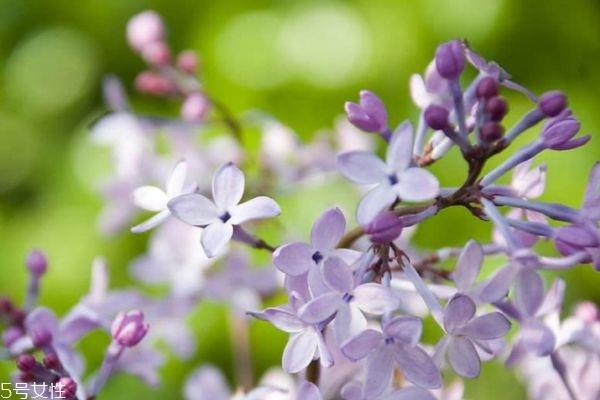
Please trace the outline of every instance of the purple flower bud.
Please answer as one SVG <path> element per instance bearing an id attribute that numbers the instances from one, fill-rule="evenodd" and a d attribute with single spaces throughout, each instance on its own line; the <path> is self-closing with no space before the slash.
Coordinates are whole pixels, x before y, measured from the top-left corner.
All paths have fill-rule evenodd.
<path id="1" fill-rule="evenodd" d="M 19 370 L 23 372 L 30 372 L 35 368 L 36 364 L 36 360 L 33 355 L 27 354 L 23 354 L 19 356 L 18 357 L 16 363 Z"/>
<path id="2" fill-rule="evenodd" d="M 498 84 L 497 80 L 490 76 L 488 76 L 481 79 L 478 85 L 476 90 L 476 94 L 478 98 L 483 98 L 488 99 L 498 95 Z"/>
<path id="3" fill-rule="evenodd" d="M 155 11 L 147 11 L 140 13 L 131 18 L 127 25 L 127 40 L 132 48 L 138 51 L 142 51 L 147 46 L 153 43 L 161 41 L 164 39 L 165 31 L 163 22 L 160 16 Z"/>
<path id="4" fill-rule="evenodd" d="M 365 232 L 369 235 L 372 242 L 376 244 L 386 244 L 392 242 L 402 233 L 403 225 L 399 217 L 394 213 L 390 211 L 379 213 L 365 228 Z"/>
<path id="5" fill-rule="evenodd" d="M 56 353 L 49 353 L 47 354 L 46 354 L 43 360 L 43 364 L 46 368 L 50 369 L 57 370 L 61 368 L 61 364 L 59 359 Z"/>
<path id="6" fill-rule="evenodd" d="M 29 270 L 33 275 L 38 277 L 42 275 L 46 272 L 48 263 L 47 264 L 47 259 L 45 255 L 42 251 L 38 250 L 32 250 L 28 255 L 26 259 L 26 265 Z"/>
<path id="7" fill-rule="evenodd" d="M 31 339 L 35 347 L 40 348 L 46 347 L 52 343 L 53 337 L 52 333 L 48 330 L 44 328 L 40 328 L 30 332 Z"/>
<path id="8" fill-rule="evenodd" d="M 555 237 L 555 247 L 563 256 L 567 256 L 584 251 L 588 248 L 595 248 L 600 246 L 600 237 L 594 227 L 588 224 L 584 224 L 580 225 L 570 225 L 557 229 Z M 581 261 L 585 263 L 593 261 L 591 255 L 588 259 Z"/>
<path id="9" fill-rule="evenodd" d="M 113 322 L 111 328 L 111 332 L 113 339 L 120 345 L 126 347 L 132 347 L 139 343 L 144 337 L 148 331 L 149 325 L 145 322 L 143 313 L 139 310 L 134 310 L 126 313 L 124 312 L 119 313 Z"/>
<path id="10" fill-rule="evenodd" d="M 188 74 L 194 74 L 198 67 L 198 59 L 196 55 L 193 51 L 190 50 L 181 52 L 177 58 L 177 67 L 182 71 Z"/>
<path id="11" fill-rule="evenodd" d="M 445 129 L 448 125 L 449 111 L 445 108 L 441 106 L 433 104 L 433 105 L 428 106 L 424 113 L 424 119 L 426 123 L 431 129 L 436 130 L 441 130 Z"/>
<path id="12" fill-rule="evenodd" d="M 580 128 L 580 123 L 574 118 L 568 115 L 567 117 L 555 119 L 546 124 L 543 129 L 541 134 L 541 138 L 545 146 L 549 148 L 559 150 L 573 138 L 578 132 Z"/>
<path id="13" fill-rule="evenodd" d="M 181 114 L 183 119 L 189 122 L 199 122 L 203 120 L 207 113 L 209 109 L 210 104 L 207 98 L 203 94 L 199 93 L 192 93 L 186 97 L 182 105 L 181 110 Z"/>
<path id="14" fill-rule="evenodd" d="M 485 123 L 481 129 L 481 137 L 484 142 L 491 143 L 496 141 L 502 138 L 504 134 L 504 127 L 500 124 L 496 122 L 490 121 Z"/>
<path id="15" fill-rule="evenodd" d="M 14 306 L 12 302 L 9 298 L 5 297 L 0 297 L 0 313 L 6 314 L 10 314 L 14 308 Z"/>
<path id="16" fill-rule="evenodd" d="M 387 112 L 385 106 L 378 96 L 371 92 L 363 89 L 360 93 L 360 98 L 359 103 L 347 102 L 345 104 L 345 109 L 348 119 L 353 125 L 362 130 L 368 132 L 376 132 L 383 133 L 388 129 L 387 120 Z"/>
<path id="17" fill-rule="evenodd" d="M 539 107 L 546 116 L 550 117 L 554 117 L 558 115 L 566 108 L 567 104 L 567 99 L 565 95 L 560 91 L 550 91 L 545 93 L 540 97 L 539 102 Z"/>
<path id="18" fill-rule="evenodd" d="M 24 335 L 23 330 L 16 326 L 12 326 L 10 327 L 9 327 L 3 332 L 2 337 L 2 341 L 5 347 L 10 347 L 13 343 L 19 339 Z"/>
<path id="19" fill-rule="evenodd" d="M 435 56 L 436 67 L 440 75 L 444 78 L 449 80 L 453 80 L 458 78 L 462 72 L 465 66 L 465 55 L 462 43 L 458 40 L 452 40 L 438 46 Z"/>
<path id="20" fill-rule="evenodd" d="M 500 96 L 491 97 L 487 102 L 485 106 L 485 110 L 489 116 L 492 121 L 500 121 L 507 114 L 508 110 L 508 104 L 504 98 Z"/>
<path id="21" fill-rule="evenodd" d="M 56 397 L 54 398 L 70 399 L 74 399 L 76 395 L 77 391 L 77 384 L 72 378 L 68 377 L 61 377 L 54 385 L 55 396 L 59 395 L 61 397 Z"/>

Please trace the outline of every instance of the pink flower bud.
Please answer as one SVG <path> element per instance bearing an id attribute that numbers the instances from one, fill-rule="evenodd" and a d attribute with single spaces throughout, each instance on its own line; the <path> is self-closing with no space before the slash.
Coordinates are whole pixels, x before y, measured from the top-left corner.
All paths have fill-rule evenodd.
<path id="1" fill-rule="evenodd" d="M 198 59 L 196 55 L 193 51 L 189 50 L 188 51 L 184 51 L 180 53 L 177 59 L 177 67 L 182 71 L 188 74 L 195 74 L 198 66 Z"/>
<path id="2" fill-rule="evenodd" d="M 16 363 L 19 370 L 23 372 L 29 372 L 33 370 L 35 368 L 36 364 L 36 360 L 33 355 L 27 354 L 23 354 L 19 356 L 18 357 Z"/>
<path id="3" fill-rule="evenodd" d="M 600 311 L 596 305 L 590 301 L 586 301 L 578 304 L 575 309 L 575 316 L 582 320 L 586 323 L 590 324 L 600 320 Z"/>
<path id="4" fill-rule="evenodd" d="M 210 103 L 207 98 L 202 94 L 197 92 L 191 94 L 186 97 L 182 105 L 181 110 L 181 115 L 183 119 L 189 122 L 198 122 L 203 120 L 207 113 L 209 109 Z"/>
<path id="5" fill-rule="evenodd" d="M 127 25 L 127 39 L 131 47 L 139 52 L 143 51 L 145 47 L 153 43 L 162 41 L 164 39 L 165 31 L 163 22 L 160 16 L 155 11 L 147 11 L 140 13 L 131 18 Z"/>
<path id="6" fill-rule="evenodd" d="M 142 55 L 144 59 L 148 64 L 156 66 L 164 66 L 169 64 L 171 59 L 171 53 L 169 47 L 163 42 L 155 42 L 147 45 L 142 51 Z"/>
<path id="7" fill-rule="evenodd" d="M 47 264 L 47 259 L 45 255 L 42 251 L 38 250 L 32 250 L 28 255 L 26 261 L 26 265 L 29 270 L 33 275 L 38 277 L 42 275 L 46 272 L 48 263 Z"/>
<path id="8" fill-rule="evenodd" d="M 68 377 L 61 377 L 54 385 L 54 393 L 53 398 L 74 399 L 76 395 L 77 391 L 77 384 L 72 378 Z"/>
<path id="9" fill-rule="evenodd" d="M 148 331 L 149 325 L 145 322 L 143 313 L 139 310 L 134 310 L 126 313 L 123 312 L 119 313 L 113 322 L 111 328 L 111 333 L 114 341 L 120 345 L 126 347 L 132 347 L 139 343 L 144 337 Z"/>
<path id="10" fill-rule="evenodd" d="M 175 87 L 173 83 L 168 79 L 157 73 L 149 71 L 143 71 L 136 77 L 135 84 L 137 90 L 141 92 L 157 96 L 162 96 L 170 94 L 175 91 Z"/>

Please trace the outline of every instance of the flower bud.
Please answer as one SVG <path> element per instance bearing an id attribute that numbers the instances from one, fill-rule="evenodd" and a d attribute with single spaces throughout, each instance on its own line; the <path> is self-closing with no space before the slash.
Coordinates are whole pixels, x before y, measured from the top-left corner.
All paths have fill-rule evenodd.
<path id="1" fill-rule="evenodd" d="M 136 77 L 135 82 L 136 89 L 141 92 L 157 96 L 161 96 L 169 94 L 174 92 L 175 88 L 173 82 L 167 78 L 161 75 L 154 72 L 148 71 L 143 71 Z"/>
<path id="2" fill-rule="evenodd" d="M 43 360 L 43 364 L 46 368 L 50 369 L 57 370 L 61 368 L 61 364 L 59 359 L 56 353 L 51 352 L 53 353 L 50 353 L 46 354 Z"/>
<path id="3" fill-rule="evenodd" d="M 193 74 L 196 72 L 198 65 L 198 60 L 196 55 L 193 51 L 189 50 L 188 51 L 184 51 L 180 53 L 177 59 L 177 67 L 182 71 L 188 74 Z"/>
<path id="4" fill-rule="evenodd" d="M 51 344 L 53 337 L 52 333 L 47 329 L 43 328 L 39 328 L 31 332 L 30 335 L 33 343 L 36 348 L 42 348 L 47 346 Z"/>
<path id="5" fill-rule="evenodd" d="M 600 320 L 600 311 L 597 306 L 593 303 L 589 301 L 584 302 L 580 303 L 576 306 L 574 314 L 578 318 L 589 324 L 594 323 Z"/>
<path id="6" fill-rule="evenodd" d="M 580 123 L 574 118 L 570 116 L 566 116 L 568 117 L 553 120 L 546 124 L 543 129 L 541 134 L 541 138 L 545 146 L 549 148 L 558 150 L 573 138 L 578 132 L 580 128 Z"/>
<path id="7" fill-rule="evenodd" d="M 155 42 L 149 44 L 145 46 L 142 52 L 142 55 L 144 59 L 148 64 L 156 66 L 164 66 L 168 65 L 171 59 L 171 53 L 169 47 L 163 42 Z"/>
<path id="8" fill-rule="evenodd" d="M 76 395 L 77 391 L 77 385 L 75 381 L 71 378 L 66 376 L 60 378 L 54 385 L 54 389 L 55 393 L 54 396 L 61 396 L 59 397 L 53 397 L 55 398 L 70 399 L 74 399 Z"/>
<path id="9" fill-rule="evenodd" d="M 495 142 L 503 137 L 504 133 L 504 127 L 500 124 L 496 122 L 490 121 L 484 124 L 481 129 L 481 138 L 484 142 L 489 143 Z"/>
<path id="10" fill-rule="evenodd" d="M 207 113 L 210 107 L 210 103 L 207 98 L 202 94 L 197 92 L 191 94 L 186 97 L 181 107 L 181 115 L 183 119 L 189 122 L 199 122 L 203 120 Z"/>
<path id="11" fill-rule="evenodd" d="M 127 39 L 131 47 L 136 50 L 141 52 L 150 44 L 164 40 L 165 31 L 163 22 L 160 16 L 155 11 L 146 11 L 141 13 L 140 13 L 131 18 L 127 25 L 127 31 L 126 33 Z"/>
<path id="12" fill-rule="evenodd" d="M 508 104 L 504 98 L 500 96 L 494 96 L 487 101 L 485 105 L 485 110 L 489 116 L 492 121 L 501 121 L 508 112 Z"/>
<path id="13" fill-rule="evenodd" d="M 19 370 L 23 372 L 29 372 L 33 370 L 35 368 L 36 364 L 36 360 L 33 355 L 27 354 L 23 354 L 18 356 L 16 363 Z"/>
<path id="14" fill-rule="evenodd" d="M 144 338 L 150 326 L 145 322 L 143 313 L 139 310 L 134 310 L 126 313 L 123 312 L 119 313 L 113 322 L 111 328 L 111 333 L 114 341 L 120 345 L 126 347 L 132 347 L 139 343 Z"/>
<path id="15" fill-rule="evenodd" d="M 464 49 L 461 42 L 458 40 L 453 40 L 442 44 L 437 48 L 435 56 L 436 67 L 440 75 L 444 78 L 449 80 L 453 80 L 458 78 L 464 69 L 465 65 L 465 58 Z"/>
<path id="16" fill-rule="evenodd" d="M 0 313 L 6 314 L 10 314 L 14 308 L 14 306 L 12 302 L 9 298 L 5 297 L 0 297 Z"/>
<path id="17" fill-rule="evenodd" d="M 478 98 L 483 98 L 488 99 L 498 95 L 498 82 L 494 78 L 490 76 L 485 76 L 487 77 L 482 78 L 478 84 L 476 90 L 476 94 Z"/>
<path id="18" fill-rule="evenodd" d="M 377 132 L 382 133 L 387 130 L 387 111 L 382 101 L 373 93 L 366 90 L 360 91 L 360 97 L 359 104 L 348 102 L 345 103 L 345 110 L 349 121 L 358 128 L 366 132 Z"/>
<path id="19" fill-rule="evenodd" d="M 394 213 L 390 211 L 379 213 L 365 228 L 365 232 L 370 236 L 370 240 L 376 244 L 386 244 L 391 242 L 401 235 L 403 225 L 399 217 Z"/>
<path id="20" fill-rule="evenodd" d="M 32 250 L 28 255 L 26 259 L 26 265 L 29 270 L 31 274 L 38 277 L 42 275 L 46 272 L 48 263 L 47 264 L 47 259 L 45 255 L 42 251 L 38 250 Z"/>
<path id="21" fill-rule="evenodd" d="M 9 347 L 13 344 L 24 335 L 23 331 L 18 327 L 16 326 L 10 326 L 3 332 L 2 337 L 2 341 L 5 347 Z"/>
<path id="22" fill-rule="evenodd" d="M 424 119 L 426 123 L 431 129 L 436 130 L 441 130 L 445 129 L 448 125 L 449 111 L 445 108 L 441 106 L 433 104 L 433 105 L 428 106 L 424 113 Z"/>
<path id="23" fill-rule="evenodd" d="M 581 225 L 570 225 L 557 229 L 555 237 L 555 247 L 563 256 L 567 256 L 584 251 L 589 248 L 595 248 L 600 246 L 600 238 L 594 227 L 587 224 Z M 582 262 L 587 263 L 592 261 L 591 255 L 589 258 L 582 261 Z"/>
<path id="24" fill-rule="evenodd" d="M 539 107 L 546 116 L 550 117 L 554 117 L 558 115 L 566 108 L 567 104 L 567 99 L 563 92 L 557 91 L 550 91 L 543 94 L 539 99 L 538 103 Z"/>

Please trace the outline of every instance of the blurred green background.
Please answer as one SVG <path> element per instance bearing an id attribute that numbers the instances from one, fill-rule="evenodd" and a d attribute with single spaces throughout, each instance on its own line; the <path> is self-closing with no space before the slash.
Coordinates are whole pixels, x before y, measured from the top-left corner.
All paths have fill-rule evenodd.
<path id="1" fill-rule="evenodd" d="M 330 127 L 347 99 L 355 99 L 360 88 L 371 88 L 387 103 L 392 124 L 417 115 L 408 95 L 408 77 L 424 70 L 438 43 L 455 37 L 467 38 L 476 51 L 504 66 L 516 80 L 538 93 L 558 87 L 567 92 L 576 115 L 581 119 L 584 133 L 593 133 L 592 144 L 575 151 L 543 155 L 549 167 L 548 188 L 544 198 L 578 207 L 590 166 L 600 157 L 600 73 L 600 5 L 597 1 L 447 0 L 400 1 L 392 0 L 358 0 L 348 1 L 308 0 L 147 1 L 137 0 L 0 0 L 0 250 L 3 272 L 0 281 L 0 292 L 22 300 L 27 279 L 21 260 L 33 246 L 47 250 L 52 268 L 44 281 L 41 302 L 64 313 L 87 289 L 92 258 L 101 254 L 109 259 L 114 287 L 131 284 L 126 269 L 129 260 L 144 251 L 146 238 L 124 233 L 115 237 L 103 237 L 97 232 L 96 220 L 101 204 L 93 182 L 102 163 L 88 139 L 87 125 L 105 111 L 99 87 L 104 73 L 120 75 L 128 87 L 143 64 L 127 47 L 123 33 L 127 19 L 137 12 L 151 7 L 163 15 L 169 28 L 169 40 L 175 50 L 190 48 L 198 52 L 202 61 L 202 77 L 208 90 L 237 113 L 252 108 L 268 111 L 308 140 L 316 130 Z M 179 399 L 181 381 L 194 366 L 208 359 L 230 373 L 232 360 L 227 341 L 226 320 L 220 306 L 206 304 L 191 320 L 200 342 L 198 355 L 189 362 L 170 360 L 164 369 L 164 385 L 154 391 L 123 375 L 112 381 L 101 398 Z M 423 246 L 460 245 L 470 238 L 488 239 L 488 225 L 481 223 L 464 224 L 468 217 L 463 210 L 448 210 L 433 224 L 427 223 L 415 238 Z M 468 384 L 466 398 L 480 399 L 521 398 L 525 395 L 512 374 L 495 365 L 487 365 L 480 380 Z M 285 337 L 264 324 L 252 325 L 253 354 L 257 372 L 278 363 Z M 561 275 L 568 280 L 567 309 L 580 299 L 600 300 L 600 278 L 585 266 Z M 459 182 L 465 172 L 459 157 L 451 156 L 433 169 L 446 185 Z M 336 197 L 330 196 L 300 213 L 298 202 L 284 203 L 285 222 L 316 215 Z M 83 342 L 91 367 L 98 365 L 107 338 L 96 334 Z M 135 107 L 163 114 L 177 111 L 174 105 L 131 94 Z M 531 106 L 520 96 L 511 96 L 511 123 Z M 3 361 L 1 378 L 5 381 L 12 365 Z M 534 129 L 520 140 L 520 144 L 538 134 Z"/>

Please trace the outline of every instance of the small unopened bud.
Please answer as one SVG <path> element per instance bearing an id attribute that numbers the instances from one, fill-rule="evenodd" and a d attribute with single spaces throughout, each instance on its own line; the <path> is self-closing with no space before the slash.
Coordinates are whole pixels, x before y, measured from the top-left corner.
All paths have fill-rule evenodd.
<path id="1" fill-rule="evenodd" d="M 369 236 L 371 241 L 376 244 L 386 244 L 391 242 L 400 236 L 403 228 L 403 225 L 400 219 L 395 213 L 388 211 L 379 214 L 365 227 L 365 231 Z"/>
<path id="2" fill-rule="evenodd" d="M 462 43 L 458 40 L 453 40 L 439 45 L 436 51 L 435 58 L 436 67 L 439 74 L 444 78 L 449 80 L 453 80 L 458 78 L 464 69 L 465 65 L 465 55 Z"/>
<path id="3" fill-rule="evenodd" d="M 488 99 L 498 95 L 498 84 L 497 80 L 490 76 L 488 76 L 481 79 L 477 86 L 476 92 L 477 98 L 483 98 Z"/>
<path id="4" fill-rule="evenodd" d="M 148 64 L 156 66 L 163 66 L 168 65 L 171 59 L 171 53 L 169 47 L 163 42 L 156 42 L 147 45 L 143 50 L 142 55 L 144 59 Z"/>
<path id="5" fill-rule="evenodd" d="M 560 91 L 550 91 L 543 94 L 539 99 L 539 107 L 546 116 L 550 117 L 554 117 L 558 115 L 566 108 L 567 104 L 567 99 L 565 95 Z"/>
<path id="6" fill-rule="evenodd" d="M 54 392 L 55 390 L 54 396 L 61 396 L 54 398 L 74 399 L 76 395 L 77 391 L 77 384 L 72 378 L 68 377 L 62 377 L 54 384 Z"/>
<path id="7" fill-rule="evenodd" d="M 180 53 L 177 59 L 177 67 L 182 71 L 188 74 L 192 74 L 196 73 L 198 66 L 198 59 L 196 55 L 193 51 L 189 50 L 188 51 L 184 51 Z"/>
<path id="8" fill-rule="evenodd" d="M 48 346 L 52 341 L 53 337 L 52 333 L 48 330 L 44 328 L 39 328 L 30 333 L 31 338 L 34 346 L 38 348 L 42 348 Z"/>
<path id="9" fill-rule="evenodd" d="M 541 134 L 541 138 L 544 144 L 549 148 L 559 150 L 577 134 L 580 129 L 580 123 L 574 117 L 569 116 L 567 117 L 558 119 L 550 122 L 544 126 Z"/>
<path id="10" fill-rule="evenodd" d="M 42 251 L 38 250 L 32 250 L 28 255 L 26 259 L 26 265 L 29 270 L 33 275 L 38 277 L 44 274 L 47 270 L 48 263 L 45 255 Z"/>
<path id="11" fill-rule="evenodd" d="M 210 108 L 210 103 L 206 96 L 200 93 L 192 93 L 185 98 L 181 107 L 181 115 L 183 119 L 189 122 L 199 122 L 203 120 L 207 113 Z"/>
<path id="12" fill-rule="evenodd" d="M 591 324 L 600 321 L 600 311 L 597 306 L 593 303 L 589 301 L 584 301 L 586 302 L 579 303 L 576 307 L 574 312 L 576 317 L 582 320 L 586 323 Z"/>
<path id="13" fill-rule="evenodd" d="M 489 143 L 495 142 L 503 137 L 504 133 L 504 127 L 500 124 L 496 122 L 491 121 L 484 124 L 481 129 L 481 138 L 484 142 Z"/>
<path id="14" fill-rule="evenodd" d="M 143 71 L 136 77 L 135 82 L 136 89 L 141 92 L 157 96 L 161 96 L 166 95 L 172 93 L 175 89 L 173 82 L 167 78 L 159 74 L 153 72 L 147 71 Z"/>
<path id="15" fill-rule="evenodd" d="M 134 310 L 126 313 L 123 312 L 119 313 L 113 322 L 111 328 L 111 333 L 114 341 L 120 345 L 126 347 L 132 347 L 139 343 L 144 337 L 148 331 L 149 325 L 145 322 L 143 313 L 139 310 Z"/>
<path id="16" fill-rule="evenodd" d="M 50 369 L 57 370 L 61 368 L 61 364 L 59 359 L 56 353 L 51 352 L 53 353 L 50 353 L 46 354 L 43 360 L 43 364 L 46 368 Z"/>
<path id="17" fill-rule="evenodd" d="M 360 93 L 360 98 L 359 103 L 347 102 L 345 104 L 345 110 L 349 121 L 358 128 L 366 132 L 374 132 L 383 133 L 388 129 L 387 112 L 384 103 L 380 100 L 378 96 L 371 92 L 363 89 Z"/>
<path id="18" fill-rule="evenodd" d="M 501 121 L 508 112 L 508 103 L 502 96 L 496 96 L 491 98 L 486 102 L 485 109 L 489 116 L 492 121 Z"/>
<path id="19" fill-rule="evenodd" d="M 24 335 L 23 330 L 16 326 L 12 326 L 10 327 L 9 327 L 3 332 L 2 337 L 2 341 L 5 347 L 9 347 L 13 344 Z"/>
<path id="20" fill-rule="evenodd" d="M 142 51 L 147 46 L 153 43 L 161 41 L 164 39 L 165 31 L 163 22 L 160 16 L 155 11 L 146 11 L 136 15 L 130 19 L 127 25 L 127 40 L 132 48 L 138 51 Z"/>
<path id="21" fill-rule="evenodd" d="M 446 128 L 448 124 L 449 111 L 445 108 L 441 106 L 433 104 L 433 105 L 428 106 L 424 113 L 424 119 L 426 123 L 431 129 L 436 130 L 442 130 Z"/>
<path id="22" fill-rule="evenodd" d="M 23 372 L 31 372 L 35 367 L 37 363 L 33 355 L 27 354 L 23 354 L 18 356 L 16 363 L 19 370 Z"/>

